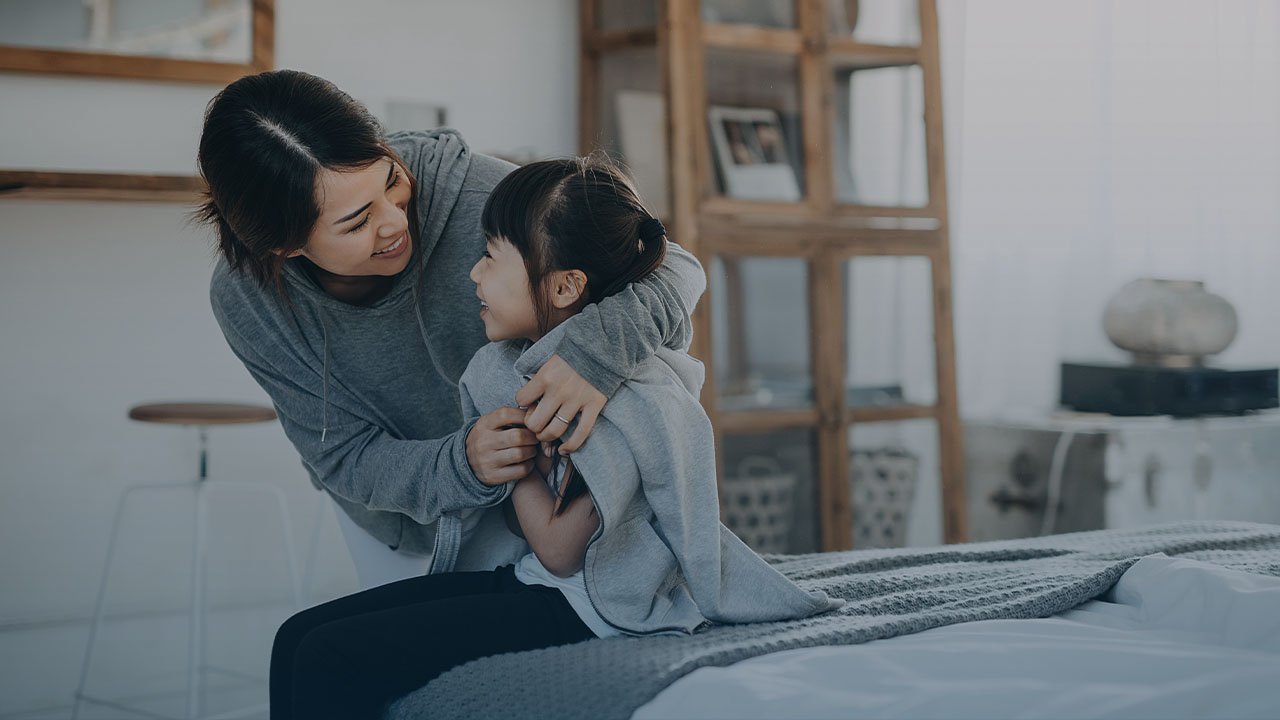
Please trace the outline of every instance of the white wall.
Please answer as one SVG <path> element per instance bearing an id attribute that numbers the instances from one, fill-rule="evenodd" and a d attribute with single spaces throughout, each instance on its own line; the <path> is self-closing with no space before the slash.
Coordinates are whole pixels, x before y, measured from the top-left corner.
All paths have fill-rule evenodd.
<path id="1" fill-rule="evenodd" d="M 224 343 L 208 308 L 207 288 L 212 259 L 207 231 L 185 225 L 184 208 L 177 205 L 0 200 L 0 498 L 0 631 L 80 622 L 90 613 L 115 500 L 129 483 L 186 480 L 196 471 L 195 437 L 190 432 L 128 421 L 126 409 L 141 402 L 186 399 L 269 402 Z M 565 154 L 576 150 L 576 2 L 569 0 L 369 1 L 276 0 L 277 66 L 302 69 L 330 79 L 381 115 L 389 98 L 442 104 L 476 150 L 527 156 Z M 0 167 L 193 174 L 202 112 L 215 86 L 0 73 Z M 296 539 L 305 548 L 316 496 L 277 424 L 212 430 L 212 473 L 216 476 L 257 476 L 287 491 L 297 520 Z M 145 610 L 180 606 L 188 541 L 163 541 L 162 529 L 147 525 L 153 546 L 133 587 L 124 589 L 118 606 Z M 15 670 L 27 663 L 0 633 L 0 713 L 66 702 L 77 664 L 26 677 Z M 266 589 L 277 567 L 251 547 L 271 542 L 271 526 L 239 506 L 228 562 L 260 570 L 237 579 L 237 587 Z M 351 589 L 354 577 L 337 531 L 329 531 L 319 580 L 329 594 Z M 166 532 L 181 533 L 189 527 L 189 508 L 175 497 L 151 506 L 174 516 Z M 84 634 L 70 634 L 66 655 L 83 650 Z"/>
<path id="2" fill-rule="evenodd" d="M 1235 304 L 1241 324 L 1235 344 L 1214 361 L 1227 365 L 1280 365 L 1280 336 L 1273 321 L 1280 294 L 1274 275 L 1280 256 L 1280 4 L 1266 0 L 1027 2 L 1020 0 L 966 0 L 951 16 L 967 30 L 961 53 L 944 70 L 946 83 L 964 88 L 959 126 L 948 123 L 950 152 L 958 364 L 962 411 L 968 416 L 1043 413 L 1055 404 L 1060 360 L 1124 360 L 1102 331 L 1101 314 L 1109 295 L 1135 276 L 1198 279 Z"/>

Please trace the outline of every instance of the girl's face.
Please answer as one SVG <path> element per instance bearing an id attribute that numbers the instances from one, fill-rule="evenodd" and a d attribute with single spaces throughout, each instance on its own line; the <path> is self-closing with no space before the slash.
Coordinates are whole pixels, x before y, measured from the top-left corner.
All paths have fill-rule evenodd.
<path id="1" fill-rule="evenodd" d="M 342 276 L 390 276 L 401 272 L 410 263 L 412 245 L 407 214 L 411 191 L 405 170 L 389 157 L 360 170 L 345 172 L 321 169 L 317 176 L 317 193 L 321 213 L 305 246 L 289 256 L 302 255 L 324 270 Z"/>
<path id="2" fill-rule="evenodd" d="M 484 255 L 471 269 L 470 278 L 477 286 L 476 293 L 480 301 L 480 317 L 484 323 L 487 337 L 491 341 L 525 338 L 536 340 L 540 335 L 538 322 L 527 271 L 523 258 L 517 249 L 502 237 L 487 239 Z"/>

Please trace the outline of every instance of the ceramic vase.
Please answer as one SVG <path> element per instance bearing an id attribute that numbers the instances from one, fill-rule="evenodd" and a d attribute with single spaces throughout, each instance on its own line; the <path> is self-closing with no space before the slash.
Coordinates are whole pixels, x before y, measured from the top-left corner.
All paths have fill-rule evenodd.
<path id="1" fill-rule="evenodd" d="M 1237 331 L 1237 315 L 1232 305 L 1222 297 L 1206 291 L 1201 281 L 1142 278 L 1127 283 L 1110 299 L 1104 311 L 1103 322 L 1106 335 L 1116 346 L 1133 354 L 1135 363 L 1143 365 L 1180 366 L 1202 365 L 1205 357 L 1225 350 L 1235 338 Z"/>

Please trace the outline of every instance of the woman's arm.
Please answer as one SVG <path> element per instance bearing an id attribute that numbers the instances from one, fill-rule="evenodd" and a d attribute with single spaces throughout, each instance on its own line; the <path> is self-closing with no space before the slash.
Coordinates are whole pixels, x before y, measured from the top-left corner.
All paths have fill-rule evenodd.
<path id="1" fill-rule="evenodd" d="M 509 499 L 523 535 L 544 567 L 558 577 L 568 577 L 582 568 L 588 543 L 600 524 L 589 493 L 579 496 L 559 515 L 555 514 L 556 497 L 540 473 L 536 470 L 517 483 Z"/>
<path id="2" fill-rule="evenodd" d="M 637 365 L 650 357 L 660 346 L 687 351 L 693 338 L 691 314 L 707 285 L 706 273 L 697 258 L 674 242 L 668 242 L 664 261 L 653 273 L 610 297 L 589 305 L 580 313 L 566 321 L 566 332 L 556 352 L 594 387 L 607 396 L 612 396 L 618 386 L 630 376 Z"/>

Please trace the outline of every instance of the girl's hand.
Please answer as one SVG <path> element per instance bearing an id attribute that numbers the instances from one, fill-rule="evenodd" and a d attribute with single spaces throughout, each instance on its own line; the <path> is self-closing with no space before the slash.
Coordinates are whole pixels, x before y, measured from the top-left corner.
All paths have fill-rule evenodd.
<path id="1" fill-rule="evenodd" d="M 533 459 L 539 454 L 538 440 L 529 429 L 519 426 L 524 422 L 525 411 L 517 408 L 503 406 L 481 417 L 468 434 L 466 440 L 466 455 L 472 470 L 480 482 L 488 486 L 495 486 L 525 478 L 534 468 Z"/>
<path id="2" fill-rule="evenodd" d="M 530 408 L 522 423 L 542 442 L 551 442 L 561 437 L 576 416 L 579 424 L 572 436 L 561 445 L 560 452 L 564 454 L 575 451 L 585 442 L 607 400 L 606 396 L 591 385 L 559 356 L 555 353 L 517 394 L 516 401 L 518 405 Z"/>

